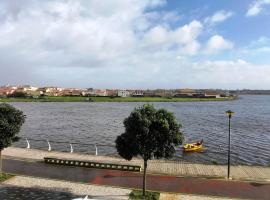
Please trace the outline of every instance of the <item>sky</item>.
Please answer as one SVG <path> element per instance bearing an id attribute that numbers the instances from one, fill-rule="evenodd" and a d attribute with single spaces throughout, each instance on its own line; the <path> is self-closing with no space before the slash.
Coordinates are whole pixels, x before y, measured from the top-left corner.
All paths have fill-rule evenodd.
<path id="1" fill-rule="evenodd" d="M 0 0 L 0 85 L 16 85 L 27 84 L 35 86 L 57 86 L 61 87 L 139 89 L 173 88 L 250 89 L 270 89 L 270 0 L 180 0 L 45 0 Z"/>

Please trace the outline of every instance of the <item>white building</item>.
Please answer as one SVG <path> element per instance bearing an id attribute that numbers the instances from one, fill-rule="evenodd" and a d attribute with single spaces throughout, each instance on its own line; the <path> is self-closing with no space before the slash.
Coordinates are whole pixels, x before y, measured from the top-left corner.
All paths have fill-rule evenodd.
<path id="1" fill-rule="evenodd" d="M 213 98 L 220 98 L 221 97 L 220 94 L 219 94 L 215 92 L 207 92 L 203 95 L 206 97 Z"/>
<path id="2" fill-rule="evenodd" d="M 128 97 L 130 95 L 129 91 L 123 90 L 118 90 L 117 96 L 122 97 Z"/>
<path id="3" fill-rule="evenodd" d="M 18 89 L 20 89 L 25 92 L 30 91 L 36 91 L 39 89 L 37 87 L 27 86 L 23 86 Z"/>
<path id="4" fill-rule="evenodd" d="M 132 95 L 132 96 L 137 97 L 143 97 L 144 95 L 143 91 L 141 91 L 137 90 L 133 92 Z"/>

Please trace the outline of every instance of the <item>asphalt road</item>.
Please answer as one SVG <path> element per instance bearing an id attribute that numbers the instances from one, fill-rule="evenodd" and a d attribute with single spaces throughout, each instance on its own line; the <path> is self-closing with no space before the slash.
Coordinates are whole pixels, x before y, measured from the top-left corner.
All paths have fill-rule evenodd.
<path id="1" fill-rule="evenodd" d="M 20 160 L 4 159 L 3 162 L 3 171 L 9 173 L 21 175 L 33 176 L 46 178 L 88 183 L 94 184 L 114 186 L 133 188 L 141 188 L 142 184 L 142 174 L 138 173 L 123 171 L 112 170 L 94 169 L 78 167 L 72 167 L 46 164 L 42 162 L 32 162 Z M 196 178 L 176 177 L 170 176 L 148 175 L 147 178 L 147 189 L 152 190 L 168 192 L 183 193 L 216 196 L 240 198 L 247 199 L 270 200 L 270 183 L 260 183 L 248 182 L 207 179 L 203 178 Z"/>

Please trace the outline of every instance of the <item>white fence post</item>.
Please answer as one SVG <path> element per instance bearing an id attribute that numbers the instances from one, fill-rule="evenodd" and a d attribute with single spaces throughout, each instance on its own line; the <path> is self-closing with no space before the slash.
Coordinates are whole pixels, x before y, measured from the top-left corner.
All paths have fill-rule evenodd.
<path id="1" fill-rule="evenodd" d="M 51 151 L 51 146 L 49 142 L 49 140 L 47 140 L 48 146 L 48 151 Z"/>
<path id="2" fill-rule="evenodd" d="M 98 150 L 96 144 L 95 146 L 95 153 L 96 157 L 98 154 Z"/>
<path id="3" fill-rule="evenodd" d="M 30 149 L 30 144 L 27 138 L 26 139 L 27 147 L 25 148 Z"/>
<path id="4" fill-rule="evenodd" d="M 71 143 L 70 144 L 70 153 L 73 153 L 73 147 Z"/>

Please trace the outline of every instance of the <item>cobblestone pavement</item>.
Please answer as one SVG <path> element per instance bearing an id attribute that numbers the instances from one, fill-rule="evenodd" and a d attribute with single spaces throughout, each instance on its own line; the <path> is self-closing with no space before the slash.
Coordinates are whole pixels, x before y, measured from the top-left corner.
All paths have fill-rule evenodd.
<path id="1" fill-rule="evenodd" d="M 85 184 L 69 182 L 62 181 L 21 176 L 17 176 L 13 178 L 6 181 L 0 185 L 0 199 L 3 200 L 68 200 L 85 197 L 87 194 L 89 199 L 94 198 L 92 199 L 107 200 L 123 200 L 128 199 L 128 195 L 131 190 L 118 188 Z"/>

